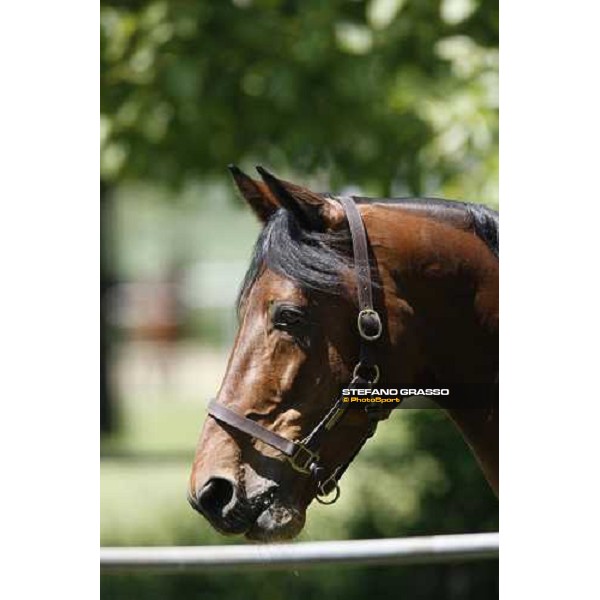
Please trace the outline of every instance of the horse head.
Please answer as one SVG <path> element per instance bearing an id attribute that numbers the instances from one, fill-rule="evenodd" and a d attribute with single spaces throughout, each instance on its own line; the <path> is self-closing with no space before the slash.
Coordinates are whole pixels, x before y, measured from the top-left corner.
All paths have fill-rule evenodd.
<path id="1" fill-rule="evenodd" d="M 352 227 L 349 208 L 342 200 L 278 179 L 260 167 L 261 181 L 257 181 L 231 166 L 232 175 L 244 199 L 264 225 L 241 291 L 238 306 L 239 328 L 217 398 L 212 403 L 199 440 L 189 484 L 189 502 L 219 531 L 259 540 L 279 540 L 295 537 L 304 526 L 308 504 L 336 490 L 338 478 L 375 428 L 370 414 L 364 410 L 347 410 L 339 420 L 336 410 L 341 389 L 357 379 L 371 385 L 380 372 L 398 381 L 411 382 L 428 373 L 434 353 L 427 350 L 420 317 L 408 297 L 419 285 L 410 286 L 398 293 L 398 252 L 404 252 L 401 261 L 441 281 L 448 264 L 424 262 L 410 248 L 423 245 L 426 236 L 407 237 L 400 251 L 386 212 L 363 203 Z M 364 222 L 369 232 L 368 256 L 363 257 L 370 265 L 378 320 L 376 336 L 357 329 L 357 315 L 363 313 L 360 273 L 355 272 L 357 227 Z M 373 360 L 365 361 L 366 346 L 372 354 Z M 376 347 L 364 342 L 376 339 Z"/>

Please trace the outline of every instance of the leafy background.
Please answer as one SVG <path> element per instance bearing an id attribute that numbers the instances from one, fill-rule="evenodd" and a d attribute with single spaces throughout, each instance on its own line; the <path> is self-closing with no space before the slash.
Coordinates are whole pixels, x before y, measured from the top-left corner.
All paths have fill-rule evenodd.
<path id="1" fill-rule="evenodd" d="M 233 192 L 224 167 L 233 161 L 249 171 L 255 163 L 320 190 L 361 192 L 370 195 L 436 195 L 498 205 L 497 3 L 472 0 L 242 0 L 213 2 L 141 1 L 101 2 L 101 106 L 102 316 L 102 384 L 101 543 L 107 545 L 216 544 L 231 542 L 213 533 L 185 502 L 186 480 L 204 413 L 204 401 L 219 384 L 235 327 L 233 302 L 259 228 Z M 335 507 L 311 507 L 303 539 L 348 539 L 497 530 L 497 503 L 459 435 L 438 411 L 398 411 L 379 430 L 344 478 L 342 497 Z M 412 598 L 476 598 L 497 596 L 497 561 L 444 566 L 334 568 L 298 572 L 102 577 L 103 598 L 261 597 L 265 600 L 323 595 L 350 599 L 404 594 Z"/>

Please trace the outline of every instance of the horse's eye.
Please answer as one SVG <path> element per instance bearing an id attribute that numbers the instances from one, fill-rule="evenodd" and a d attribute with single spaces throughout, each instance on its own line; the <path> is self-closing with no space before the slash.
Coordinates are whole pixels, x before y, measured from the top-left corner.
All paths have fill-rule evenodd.
<path id="1" fill-rule="evenodd" d="M 273 308 L 272 315 L 272 320 L 275 327 L 282 329 L 292 329 L 300 326 L 304 324 L 306 320 L 305 316 L 302 310 L 297 307 L 286 305 L 278 305 Z"/>

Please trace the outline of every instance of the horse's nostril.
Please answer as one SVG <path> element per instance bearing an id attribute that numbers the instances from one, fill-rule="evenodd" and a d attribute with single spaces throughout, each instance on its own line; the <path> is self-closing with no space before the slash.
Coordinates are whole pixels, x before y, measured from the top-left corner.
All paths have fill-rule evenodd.
<path id="1" fill-rule="evenodd" d="M 210 515 L 219 516 L 222 514 L 223 510 L 229 503 L 232 499 L 234 495 L 234 488 L 233 483 L 226 479 L 220 478 L 212 478 L 202 488 L 198 496 L 197 501 L 203 512 Z"/>

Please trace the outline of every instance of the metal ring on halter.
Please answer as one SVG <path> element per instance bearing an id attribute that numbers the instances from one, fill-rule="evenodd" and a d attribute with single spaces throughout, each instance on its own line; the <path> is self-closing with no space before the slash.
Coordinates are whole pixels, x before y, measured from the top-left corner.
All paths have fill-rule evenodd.
<path id="1" fill-rule="evenodd" d="M 373 384 L 377 383 L 380 377 L 380 371 L 378 365 L 375 364 L 368 368 L 374 369 L 373 370 L 375 371 L 375 375 L 373 379 L 368 381 L 372 384 Z M 359 371 L 363 366 L 361 362 L 359 362 L 355 367 L 353 373 L 353 379 L 355 379 L 360 376 L 359 375 Z"/>
<path id="2" fill-rule="evenodd" d="M 357 317 L 357 325 L 359 333 L 363 339 L 369 341 L 373 341 L 378 339 L 381 335 L 383 330 L 381 319 L 377 311 L 367 308 L 360 311 Z M 377 326 L 377 330 L 376 333 L 369 335 L 365 330 L 363 324 L 363 318 L 368 316 L 373 317 Z"/>
<path id="3" fill-rule="evenodd" d="M 318 488 L 318 492 L 315 497 L 318 502 L 325 505 L 329 505 L 335 503 L 339 499 L 341 492 L 338 482 L 336 478 L 338 471 L 340 467 L 337 467 L 334 471 L 330 477 L 328 477 L 325 481 L 318 483 L 317 488 Z M 323 499 L 329 495 L 331 491 L 327 492 L 324 488 L 330 482 L 334 482 L 334 486 L 333 490 L 335 494 L 331 500 L 327 501 Z"/>
<path id="4" fill-rule="evenodd" d="M 323 499 L 323 496 L 317 494 L 315 498 L 320 503 L 324 505 L 330 505 L 334 503 L 339 499 L 341 492 L 340 488 L 338 483 L 336 481 L 334 491 L 335 491 L 335 495 L 332 499 L 328 501 Z"/>

